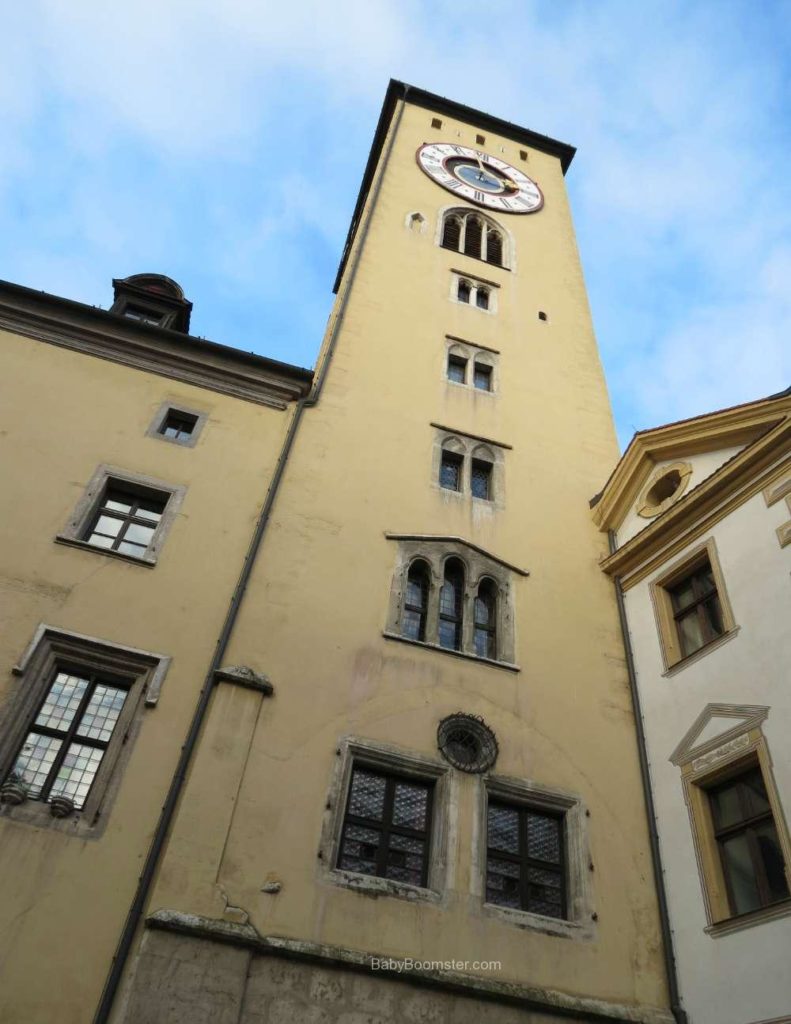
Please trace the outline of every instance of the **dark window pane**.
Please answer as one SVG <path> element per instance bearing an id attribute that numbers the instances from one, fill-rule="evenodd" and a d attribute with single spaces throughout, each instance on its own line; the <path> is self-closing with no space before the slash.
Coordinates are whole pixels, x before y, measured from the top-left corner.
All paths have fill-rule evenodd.
<path id="1" fill-rule="evenodd" d="M 722 841 L 721 846 L 724 871 L 728 879 L 735 913 L 739 914 L 751 911 L 762 906 L 757 883 L 755 870 L 750 852 L 747 833 L 743 832 Z"/>
<path id="2" fill-rule="evenodd" d="M 528 855 L 533 858 L 560 864 L 561 849 L 560 836 L 560 822 L 557 818 L 539 815 L 530 811 L 527 815 L 527 845 Z"/>
<path id="3" fill-rule="evenodd" d="M 549 871 L 528 867 L 527 874 L 528 909 L 532 912 L 558 918 L 563 918 L 561 880 L 560 875 Z"/>
<path id="4" fill-rule="evenodd" d="M 710 797 L 715 827 L 719 829 L 741 822 L 744 818 L 739 797 L 739 782 L 733 782 L 710 791 Z"/>
<path id="5" fill-rule="evenodd" d="M 402 635 L 410 639 L 417 640 L 424 640 L 423 617 L 421 613 L 410 609 L 406 609 L 402 618 Z"/>
<path id="6" fill-rule="evenodd" d="M 517 809 L 496 805 L 490 805 L 488 813 L 488 846 L 515 854 L 519 853 L 519 814 Z"/>
<path id="7" fill-rule="evenodd" d="M 489 309 L 489 293 L 487 289 L 479 287 L 476 293 L 476 305 L 480 308 L 485 309 Z"/>
<path id="8" fill-rule="evenodd" d="M 491 387 L 492 371 L 490 366 L 480 363 L 475 363 L 474 370 L 474 385 L 476 389 L 487 391 L 491 391 Z"/>
<path id="9" fill-rule="evenodd" d="M 459 301 L 465 303 L 469 303 L 471 296 L 471 288 L 468 282 L 461 280 L 458 284 L 457 296 Z"/>
<path id="10" fill-rule="evenodd" d="M 481 258 L 482 234 L 482 225 L 480 220 L 476 217 L 467 217 L 466 222 L 464 249 L 465 254 L 469 255 L 475 258 Z"/>
<path id="11" fill-rule="evenodd" d="M 193 415 L 177 412 L 171 409 L 167 414 L 159 430 L 160 434 L 173 439 L 177 440 L 190 437 L 197 423 L 198 417 Z"/>
<path id="12" fill-rule="evenodd" d="M 492 464 L 481 460 L 472 460 L 471 477 L 471 490 L 474 497 L 490 500 L 491 496 L 491 486 Z"/>
<path id="13" fill-rule="evenodd" d="M 446 218 L 443 229 L 442 246 L 453 250 L 458 251 L 460 247 L 461 221 L 458 217 L 453 216 Z"/>
<path id="14" fill-rule="evenodd" d="M 475 652 L 477 657 L 486 658 L 492 660 L 496 660 L 496 647 L 494 634 L 488 631 L 476 628 L 474 637 L 475 647 Z"/>
<path id="15" fill-rule="evenodd" d="M 789 897 L 789 890 L 785 875 L 783 855 L 774 821 L 770 820 L 758 826 L 755 830 L 755 834 L 759 857 L 762 863 L 767 882 L 769 903 Z"/>
<path id="16" fill-rule="evenodd" d="M 444 488 L 458 491 L 461 489 L 462 457 L 455 453 L 446 451 L 442 453 L 440 473 L 440 485 Z"/>
<path id="17" fill-rule="evenodd" d="M 489 263 L 500 266 L 502 265 L 503 261 L 502 257 L 503 253 L 502 238 L 499 233 L 491 228 L 487 228 L 487 254 L 486 258 Z"/>
<path id="18" fill-rule="evenodd" d="M 724 631 L 719 596 L 715 595 L 706 600 L 702 606 L 704 617 L 704 628 L 711 638 L 721 635 Z"/>
<path id="19" fill-rule="evenodd" d="M 355 769 L 353 774 L 347 814 L 378 820 L 382 819 L 384 807 L 386 780 L 383 776 L 375 774 L 359 769 Z"/>
<path id="20" fill-rule="evenodd" d="M 456 650 L 460 649 L 461 631 L 457 623 L 445 620 L 440 620 L 439 625 L 439 642 L 440 646 L 447 649 Z"/>
<path id="21" fill-rule="evenodd" d="M 697 609 L 694 610 L 677 619 L 677 623 L 682 651 L 686 655 L 691 654 L 703 647 L 707 641 Z"/>
<path id="22" fill-rule="evenodd" d="M 510 861 L 489 857 L 487 863 L 486 896 L 486 902 L 517 909 L 521 908 L 520 877 L 520 865 Z"/>
<path id="23" fill-rule="evenodd" d="M 466 372 L 467 360 L 459 356 L 451 355 L 448 358 L 448 364 L 447 375 L 449 380 L 459 383 L 465 383 L 466 377 Z"/>
<path id="24" fill-rule="evenodd" d="M 381 836 L 378 831 L 347 823 L 344 834 L 339 861 L 339 867 L 346 870 L 375 875 L 377 871 L 376 860 Z"/>
<path id="25" fill-rule="evenodd" d="M 425 845 L 423 840 L 396 834 L 391 834 L 385 871 L 385 877 L 419 886 L 422 884 L 425 853 Z"/>
<path id="26" fill-rule="evenodd" d="M 760 768 L 757 768 L 740 777 L 739 782 L 745 805 L 747 816 L 751 817 L 763 813 L 767 813 L 771 810 L 762 775 Z"/>
<path id="27" fill-rule="evenodd" d="M 393 808 L 393 824 L 404 826 L 421 831 L 425 830 L 428 798 L 428 790 L 426 786 L 397 781 L 395 785 Z"/>

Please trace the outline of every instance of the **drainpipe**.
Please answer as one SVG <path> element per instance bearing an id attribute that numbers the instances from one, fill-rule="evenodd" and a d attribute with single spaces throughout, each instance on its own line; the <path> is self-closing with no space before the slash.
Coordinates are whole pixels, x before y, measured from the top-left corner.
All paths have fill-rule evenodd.
<path id="1" fill-rule="evenodd" d="M 370 198 L 368 213 L 363 223 L 354 255 L 348 270 L 347 283 L 339 300 L 337 313 L 319 372 L 308 397 L 298 401 L 258 518 L 230 604 L 198 701 L 138 884 L 135 895 L 127 916 L 94 1019 L 94 1024 L 107 1024 L 117 992 L 167 839 L 211 698 L 215 674 L 223 662 L 251 574 L 270 520 L 271 514 L 304 411 L 318 403 L 335 349 L 341 326 L 344 320 L 348 302 L 394 143 L 404 110 L 409 87 L 405 86 Z"/>
<path id="2" fill-rule="evenodd" d="M 619 577 L 614 577 L 614 584 L 635 722 L 640 771 L 646 809 L 653 872 L 658 902 L 665 969 L 667 979 L 671 1011 L 677 1024 L 688 1024 L 688 1018 L 682 1006 L 678 983 L 672 931 L 670 923 L 656 820 L 656 813 L 651 782 L 642 712 L 636 676 L 636 672 L 621 581 Z M 611 529 L 608 534 L 610 554 L 616 551 L 615 534 Z"/>

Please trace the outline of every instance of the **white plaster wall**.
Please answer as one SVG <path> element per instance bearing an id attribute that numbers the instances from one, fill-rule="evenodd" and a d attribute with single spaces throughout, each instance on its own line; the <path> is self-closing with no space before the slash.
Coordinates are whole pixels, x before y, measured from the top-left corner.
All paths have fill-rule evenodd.
<path id="1" fill-rule="evenodd" d="M 650 583 L 663 569 L 625 594 L 645 726 L 668 895 L 683 1000 L 692 1024 L 748 1024 L 791 1014 L 791 916 L 714 939 L 705 933 L 706 919 L 687 809 L 683 798 L 680 770 L 669 762 L 670 755 L 708 703 L 756 704 L 771 707 L 764 727 L 786 820 L 791 816 L 791 691 L 789 676 L 791 645 L 791 546 L 781 549 L 775 531 L 790 516 L 784 501 L 768 509 L 760 493 L 714 527 L 713 532 L 738 631 L 732 639 L 670 675 L 664 676 L 658 630 L 649 590 Z"/>
<path id="2" fill-rule="evenodd" d="M 688 462 L 693 469 L 684 494 L 695 488 L 741 450 L 744 446 L 741 445 L 694 455 L 681 459 L 676 458 L 657 462 L 651 473 L 652 477 L 661 467 L 671 465 L 679 461 Z M 636 509 L 642 494 L 642 489 L 636 496 L 634 503 L 617 532 L 618 545 L 621 546 L 654 521 L 638 515 Z"/>

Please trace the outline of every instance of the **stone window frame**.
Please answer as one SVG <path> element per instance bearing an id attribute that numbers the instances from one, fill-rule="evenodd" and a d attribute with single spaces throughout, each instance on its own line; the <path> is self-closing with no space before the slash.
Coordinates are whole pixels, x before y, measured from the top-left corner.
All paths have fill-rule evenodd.
<path id="1" fill-rule="evenodd" d="M 587 808 L 579 794 L 529 780 L 492 774 L 476 777 L 478 809 L 473 822 L 471 883 L 472 894 L 479 902 L 485 916 L 525 929 L 549 935 L 582 941 L 594 941 L 597 936 L 596 916 L 594 912 L 592 879 L 593 865 L 591 857 Z M 488 807 L 490 798 L 497 801 L 563 816 L 564 828 L 567 919 L 558 919 L 520 909 L 509 908 L 487 903 L 485 899 L 486 890 Z"/>
<path id="2" fill-rule="evenodd" d="M 678 461 L 671 464 L 661 466 L 652 473 L 642 490 L 636 505 L 637 514 L 644 518 L 655 518 L 665 511 L 679 500 L 688 488 L 692 472 L 692 467 L 690 463 L 685 461 Z M 680 482 L 672 494 L 658 503 L 649 501 L 649 496 L 654 487 L 663 479 L 673 473 L 677 473 L 680 478 Z"/>
<path id="3" fill-rule="evenodd" d="M 156 565 L 162 546 L 180 511 L 187 489 L 185 485 L 177 485 L 149 476 L 106 464 L 102 464 L 96 469 L 64 528 L 55 538 L 56 542 L 113 558 L 118 558 L 130 563 L 152 567 Z M 144 556 L 131 555 L 90 544 L 84 538 L 108 488 L 115 484 L 136 493 L 165 500 L 164 510 Z"/>
<path id="4" fill-rule="evenodd" d="M 165 401 L 159 407 L 144 436 L 149 437 L 185 448 L 190 448 L 195 446 L 208 418 L 208 412 L 198 410 L 175 401 Z M 167 418 L 170 413 L 187 416 L 195 418 L 195 425 L 190 435 L 184 439 L 169 438 L 160 432 Z"/>
<path id="5" fill-rule="evenodd" d="M 387 621 L 383 634 L 385 638 L 411 644 L 453 656 L 469 659 L 479 664 L 516 671 L 521 670 L 514 660 L 516 652 L 514 575 L 527 576 L 527 572 L 500 560 L 458 538 L 440 538 L 388 534 L 388 539 L 397 541 L 398 547 L 389 600 Z M 454 557 L 464 565 L 462 645 L 460 650 L 443 647 L 438 643 L 439 597 L 444 578 L 445 563 Z M 405 605 L 409 569 L 415 561 L 425 561 L 429 570 L 429 588 L 426 619 L 425 640 L 417 640 L 402 634 L 401 623 Z M 485 579 L 491 579 L 497 588 L 496 627 L 497 659 L 481 658 L 475 653 L 474 632 L 474 602 L 480 583 Z"/>
<path id="6" fill-rule="evenodd" d="M 443 903 L 450 888 L 450 876 L 456 857 L 457 837 L 456 820 L 450 808 L 458 803 L 458 780 L 450 765 L 439 757 L 431 757 L 394 745 L 350 735 L 341 738 L 338 745 L 323 818 L 319 859 L 319 877 L 322 882 L 375 897 L 390 896 L 410 901 Z M 404 882 L 350 871 L 336 867 L 339 854 L 352 770 L 355 765 L 379 770 L 433 784 L 428 860 L 428 883 L 425 888 Z"/>
<path id="7" fill-rule="evenodd" d="M 665 674 L 672 673 L 696 661 L 732 638 L 738 633 L 739 628 L 736 623 L 727 590 L 714 538 L 711 537 L 684 554 L 684 556 L 665 569 L 650 585 L 650 593 L 656 619 Z M 688 655 L 684 654 L 680 643 L 673 610 L 670 590 L 707 561 L 711 567 L 719 600 L 723 622 L 723 633 Z"/>
<path id="8" fill-rule="evenodd" d="M 512 254 L 514 250 L 513 237 L 510 231 L 492 217 L 478 209 L 467 207 L 451 206 L 443 208 L 438 221 L 438 228 L 436 236 L 436 244 L 447 251 L 466 256 L 471 259 L 475 259 L 487 266 L 491 266 L 504 270 L 510 270 L 512 266 Z M 481 224 L 481 235 L 480 256 L 465 251 L 465 237 L 469 220 L 478 220 Z M 461 222 L 459 228 L 459 243 L 458 247 L 443 244 L 446 224 L 453 217 Z M 499 236 L 501 245 L 501 263 L 493 262 L 488 259 L 488 240 L 490 232 Z"/>
<path id="9" fill-rule="evenodd" d="M 448 216 L 454 213 L 476 214 L 481 217 L 488 217 L 492 224 L 501 234 L 503 238 L 503 265 L 491 264 L 485 261 L 479 261 L 487 267 L 491 266 L 498 270 L 517 272 L 517 252 L 516 239 L 514 234 L 507 224 L 494 219 L 477 207 L 459 207 L 457 203 L 451 203 L 438 208 L 434 231 L 434 245 L 450 254 L 458 250 L 442 247 L 445 222 Z M 463 276 L 470 276 L 461 271 L 455 271 Z M 459 255 L 467 255 L 462 251 L 458 251 Z M 477 257 L 467 256 L 472 260 Z M 484 282 L 491 286 L 492 282 Z"/>
<path id="10" fill-rule="evenodd" d="M 476 277 L 464 271 L 452 269 L 449 296 L 452 302 L 465 308 L 473 309 L 480 313 L 487 315 L 496 315 L 498 306 L 497 297 L 497 291 L 500 287 L 499 283 Z M 470 289 L 470 302 L 464 302 L 458 296 L 459 284 L 465 281 Z M 482 288 L 488 292 L 488 308 L 482 308 L 477 303 L 477 291 Z"/>
<path id="11" fill-rule="evenodd" d="M 791 914 L 791 897 L 740 916 L 732 914 L 715 834 L 708 789 L 755 766 L 760 769 L 785 862 L 786 879 L 791 890 L 791 836 L 773 772 L 771 754 L 762 728 L 770 709 L 765 707 L 742 705 L 708 705 L 671 756 L 670 761 L 680 769 L 683 796 L 687 809 L 707 924 L 704 931 L 713 938 L 739 931 Z M 734 726 L 701 743 L 694 741 L 714 716 L 736 719 Z"/>
<path id="12" fill-rule="evenodd" d="M 459 388 L 463 388 L 477 395 L 486 395 L 493 396 L 498 393 L 500 384 L 499 351 L 479 345 L 451 335 L 445 335 L 445 351 L 443 367 L 443 378 L 447 384 Z M 448 362 L 451 356 L 455 356 L 465 359 L 467 363 L 464 382 L 453 381 L 448 376 Z M 491 388 L 487 390 L 476 388 L 474 384 L 474 370 L 477 363 L 491 367 Z"/>
<path id="13" fill-rule="evenodd" d="M 443 495 L 449 496 L 451 500 L 472 501 L 476 508 L 481 507 L 500 511 L 505 507 L 505 452 L 512 446 L 486 438 L 432 423 L 434 431 L 431 468 L 433 489 Z M 444 451 L 450 451 L 462 458 L 461 488 L 457 490 L 440 486 L 442 456 Z M 492 466 L 490 493 L 489 498 L 480 498 L 473 495 L 471 486 L 472 460 L 489 462 Z"/>
<path id="14" fill-rule="evenodd" d="M 76 671 L 90 671 L 127 680 L 129 693 L 84 807 L 65 818 L 52 817 L 49 803 L 33 800 L 16 805 L 0 803 L 0 817 L 85 838 L 98 838 L 103 832 L 143 722 L 144 709 L 156 707 L 171 660 L 170 656 L 121 645 L 105 640 L 41 623 L 12 673 L 17 678 L 0 712 L 0 780 L 4 782 L 14 763 L 25 736 L 57 670 L 63 667 Z"/>

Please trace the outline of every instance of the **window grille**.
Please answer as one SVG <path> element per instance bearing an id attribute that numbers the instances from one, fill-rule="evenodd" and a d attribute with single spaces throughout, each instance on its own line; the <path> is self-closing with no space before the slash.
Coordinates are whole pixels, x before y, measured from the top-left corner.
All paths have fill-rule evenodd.
<path id="1" fill-rule="evenodd" d="M 442 246 L 455 251 L 459 251 L 460 246 L 462 222 L 460 218 L 455 216 L 451 216 L 445 219 L 443 227 Z"/>
<path id="2" fill-rule="evenodd" d="M 482 259 L 483 227 L 480 219 L 474 216 L 468 216 L 466 220 L 466 226 L 464 242 L 464 253 L 474 258 L 478 259 Z"/>
<path id="3" fill-rule="evenodd" d="M 480 583 L 474 603 L 474 636 L 476 656 L 496 660 L 496 587 L 491 580 L 485 579 Z"/>
<path id="4" fill-rule="evenodd" d="M 95 517 L 84 538 L 87 543 L 99 547 L 138 557 L 145 555 L 150 545 L 167 503 L 165 498 L 145 497 L 111 486 L 106 491 Z"/>
<path id="5" fill-rule="evenodd" d="M 486 500 L 491 500 L 491 488 L 492 464 L 483 460 L 473 459 L 471 466 L 471 491 L 473 496 L 479 498 Z"/>
<path id="6" fill-rule="evenodd" d="M 440 594 L 439 625 L 439 642 L 442 647 L 454 650 L 460 650 L 462 641 L 464 576 L 464 570 L 461 562 L 456 559 L 449 559 L 446 564 L 444 581 Z"/>
<path id="7" fill-rule="evenodd" d="M 429 569 L 424 561 L 416 561 L 411 566 L 408 573 L 402 627 L 403 635 L 414 640 L 424 641 L 426 632 L 426 619 L 429 589 Z"/>
<path id="8" fill-rule="evenodd" d="M 486 261 L 491 264 L 499 266 L 503 266 L 503 245 L 502 236 L 496 231 L 491 228 L 487 230 L 486 243 Z"/>
<path id="9" fill-rule="evenodd" d="M 337 865 L 341 869 L 376 876 L 423 887 L 427 886 L 433 784 L 355 765 L 352 773 Z"/>
<path id="10" fill-rule="evenodd" d="M 491 801 L 488 808 L 487 836 L 486 902 L 556 918 L 566 918 L 565 842 L 563 817 L 532 808 L 515 806 Z"/>
<path id="11" fill-rule="evenodd" d="M 463 456 L 454 452 L 448 451 L 443 451 L 442 454 L 440 468 L 440 486 L 446 489 L 457 491 L 461 491 L 463 460 Z"/>

